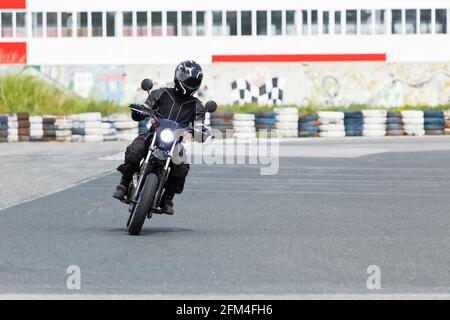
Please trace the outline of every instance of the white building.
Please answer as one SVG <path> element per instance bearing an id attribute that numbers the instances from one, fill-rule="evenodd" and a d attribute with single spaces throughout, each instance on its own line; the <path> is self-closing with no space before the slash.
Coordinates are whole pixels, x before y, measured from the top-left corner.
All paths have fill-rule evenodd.
<path id="1" fill-rule="evenodd" d="M 387 0 L 300 1 L 296 0 L 196 1 L 169 0 L 164 2 L 136 0 L 2 0 L 0 4 L 0 63 L 39 65 L 52 77 L 67 78 L 63 69 L 73 70 L 76 66 L 121 66 L 124 76 L 124 90 L 132 89 L 143 71 L 162 83 L 170 81 L 173 65 L 184 59 L 193 59 L 205 65 L 207 90 L 222 103 L 257 101 L 257 92 L 265 84 L 268 91 L 274 77 L 284 93 L 279 103 L 347 104 L 362 103 L 396 105 L 395 101 L 384 102 L 372 95 L 384 85 L 373 82 L 390 82 L 400 103 L 449 103 L 450 92 L 447 97 L 450 53 L 450 0 Z M 421 95 L 425 100 L 409 100 L 409 89 L 414 87 L 418 81 L 427 82 L 431 76 L 433 82 L 443 81 L 443 85 L 436 85 L 441 92 Z M 355 85 L 348 76 L 350 71 L 358 79 L 358 90 L 368 90 L 355 98 Z M 238 89 L 245 90 L 244 96 L 239 95 Z M 411 62 L 417 67 L 411 71 Z M 381 96 L 393 94 L 383 92 Z M 399 73 L 392 78 L 392 72 Z M 324 99 L 318 98 L 321 93 Z"/>

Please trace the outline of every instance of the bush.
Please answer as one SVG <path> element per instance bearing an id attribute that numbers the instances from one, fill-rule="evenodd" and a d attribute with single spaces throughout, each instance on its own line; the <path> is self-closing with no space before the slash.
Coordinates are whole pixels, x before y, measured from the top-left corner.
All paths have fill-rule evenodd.
<path id="1" fill-rule="evenodd" d="M 111 101 L 98 101 L 78 97 L 64 91 L 51 84 L 29 76 L 11 75 L 0 77 L 0 113 L 19 112 L 27 112 L 33 115 L 56 114 L 67 114 L 89 112 L 100 112 L 104 115 L 122 111 L 127 112 L 127 108 L 122 107 Z"/>

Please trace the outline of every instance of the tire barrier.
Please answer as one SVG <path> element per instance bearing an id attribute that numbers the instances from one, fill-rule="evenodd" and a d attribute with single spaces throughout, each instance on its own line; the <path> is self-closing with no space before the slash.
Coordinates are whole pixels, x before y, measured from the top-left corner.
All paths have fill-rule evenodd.
<path id="1" fill-rule="evenodd" d="M 139 126 L 138 122 L 132 120 L 129 114 L 114 114 L 110 116 L 110 120 L 114 121 L 117 132 L 117 139 L 121 141 L 131 141 L 135 139 L 139 132 Z"/>
<path id="2" fill-rule="evenodd" d="M 363 113 L 360 111 L 344 111 L 344 117 L 345 135 L 348 136 L 362 136 L 363 134 L 363 127 L 364 123 L 363 118 Z"/>
<path id="3" fill-rule="evenodd" d="M 29 117 L 30 127 L 30 141 L 43 141 L 44 137 L 43 118 L 44 117 L 38 116 L 31 116 Z"/>
<path id="4" fill-rule="evenodd" d="M 117 141 L 118 139 L 117 134 L 117 130 L 114 121 L 112 120 L 108 117 L 104 117 L 103 116 L 101 125 L 102 127 L 102 133 L 103 141 Z"/>
<path id="5" fill-rule="evenodd" d="M 382 137 L 386 135 L 386 127 L 387 111 L 383 110 L 362 110 L 363 118 L 363 136 L 370 137 Z"/>
<path id="6" fill-rule="evenodd" d="M 447 110 L 445 111 L 444 112 L 445 125 L 444 134 L 446 135 L 450 135 L 450 110 Z"/>
<path id="7" fill-rule="evenodd" d="M 215 136 L 218 134 L 214 134 L 214 131 L 220 131 L 224 138 L 227 130 L 232 130 L 233 128 L 233 113 L 227 112 L 216 112 L 210 115 L 210 125 L 213 132 L 213 136 Z"/>
<path id="8" fill-rule="evenodd" d="M 255 127 L 257 132 L 257 136 L 267 138 L 271 136 L 271 132 L 274 128 L 275 130 L 276 117 L 276 113 L 274 112 L 264 112 L 258 111 L 260 112 L 255 112 L 253 113 L 255 117 Z M 262 135 L 262 132 L 264 132 L 264 135 Z"/>
<path id="9" fill-rule="evenodd" d="M 402 115 L 400 112 L 389 111 L 387 112 L 386 125 L 386 134 L 389 136 L 404 136 L 406 133 L 404 129 L 404 127 Z"/>
<path id="10" fill-rule="evenodd" d="M 67 142 L 71 141 L 72 137 L 72 129 L 73 125 L 72 118 L 71 120 L 69 115 L 69 117 L 63 116 L 54 116 L 55 120 L 54 124 L 55 134 L 55 140 L 59 142 Z"/>
<path id="11" fill-rule="evenodd" d="M 273 135 L 279 138 L 293 138 L 298 137 L 298 124 L 299 114 L 297 108 L 274 108 L 275 116 L 275 128 L 273 131 Z"/>
<path id="12" fill-rule="evenodd" d="M 0 115 L 0 143 L 3 143 L 8 142 L 8 117 L 4 115 Z"/>
<path id="13" fill-rule="evenodd" d="M 445 131 L 445 123 L 444 112 L 442 111 L 424 111 L 424 125 L 425 135 L 443 135 Z"/>
<path id="14" fill-rule="evenodd" d="M 18 118 L 16 114 L 9 114 L 5 116 L 7 117 L 7 142 L 18 142 L 19 140 L 19 127 Z"/>
<path id="15" fill-rule="evenodd" d="M 298 126 L 298 136 L 301 137 L 319 137 L 321 123 L 320 123 L 318 114 L 313 113 L 315 114 L 301 114 L 299 115 Z"/>
<path id="16" fill-rule="evenodd" d="M 421 136 L 425 135 L 424 124 L 424 111 L 408 110 L 407 111 L 403 111 L 401 112 L 403 124 L 404 126 L 404 130 L 407 135 L 416 136 Z"/>
<path id="17" fill-rule="evenodd" d="M 249 139 L 256 138 L 255 118 L 255 114 L 234 114 L 233 119 L 233 136 L 238 139 Z"/>
<path id="18" fill-rule="evenodd" d="M 72 133 L 71 140 L 74 142 L 98 142 L 103 141 L 102 118 L 101 113 L 83 113 L 81 114 L 71 115 L 70 118 L 72 122 Z"/>
<path id="19" fill-rule="evenodd" d="M 323 111 L 317 113 L 319 118 L 320 123 L 320 127 L 319 137 L 345 137 L 346 135 L 344 121 L 344 113 L 342 112 Z"/>
<path id="20" fill-rule="evenodd" d="M 26 142 L 30 141 L 30 127 L 29 114 L 27 113 L 17 113 L 18 129 L 18 141 L 21 142 Z"/>

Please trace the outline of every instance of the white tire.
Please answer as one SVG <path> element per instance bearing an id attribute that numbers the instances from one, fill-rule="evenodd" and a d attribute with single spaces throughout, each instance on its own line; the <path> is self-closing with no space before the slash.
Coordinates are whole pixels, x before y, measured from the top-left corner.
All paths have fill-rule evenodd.
<path id="1" fill-rule="evenodd" d="M 43 122 L 43 118 L 40 116 L 30 116 L 29 120 L 30 124 L 36 124 L 41 123 Z"/>
<path id="2" fill-rule="evenodd" d="M 39 130 L 34 129 L 30 129 L 30 136 L 33 137 L 39 137 L 44 135 L 44 133 L 43 129 Z"/>
<path id="3" fill-rule="evenodd" d="M 327 125 L 320 125 L 319 127 L 321 132 L 332 131 L 341 131 L 345 133 L 345 126 L 341 124 L 329 124 Z"/>
<path id="4" fill-rule="evenodd" d="M 34 123 L 30 124 L 30 129 L 31 131 L 36 130 L 43 130 L 43 124 L 41 123 Z"/>
<path id="5" fill-rule="evenodd" d="M 84 138 L 84 142 L 102 142 L 103 140 L 103 135 L 99 134 L 101 135 L 85 135 Z"/>
<path id="6" fill-rule="evenodd" d="M 18 127 L 18 122 L 16 121 L 8 121 L 8 129 L 17 129 Z"/>
<path id="7" fill-rule="evenodd" d="M 91 112 L 93 113 L 88 113 L 74 114 L 70 116 L 71 119 L 77 121 L 101 121 L 102 117 L 101 113 L 95 112 Z"/>
<path id="8" fill-rule="evenodd" d="M 130 114 L 126 113 L 118 113 L 110 116 L 110 119 L 114 121 L 130 121 L 131 119 L 131 118 Z"/>
<path id="9" fill-rule="evenodd" d="M 346 136 L 345 131 L 323 131 L 325 132 L 320 132 L 319 135 L 321 137 L 337 138 L 341 138 Z"/>
<path id="10" fill-rule="evenodd" d="M 344 119 L 344 113 L 342 112 L 323 111 L 322 111 L 321 111 L 317 113 L 318 116 L 320 121 L 324 120 L 325 119 L 335 119 L 340 120 Z"/>
<path id="11" fill-rule="evenodd" d="M 102 122 L 98 121 L 85 121 L 84 124 L 84 128 L 101 128 L 102 126 Z"/>
<path id="12" fill-rule="evenodd" d="M 104 135 L 103 137 L 103 141 L 116 141 L 118 140 L 117 135 Z"/>
<path id="13" fill-rule="evenodd" d="M 362 113 L 365 119 L 366 117 L 370 118 L 372 117 L 377 118 L 386 118 L 387 116 L 387 111 L 385 110 L 362 110 Z"/>
<path id="14" fill-rule="evenodd" d="M 255 119 L 255 115 L 251 114 L 234 114 L 233 118 L 234 120 L 245 121 L 254 121 Z"/>
<path id="15" fill-rule="evenodd" d="M 138 123 L 134 121 L 119 121 L 114 123 L 117 129 L 131 129 L 136 128 L 138 127 Z"/>
<path id="16" fill-rule="evenodd" d="M 387 120 L 386 117 L 382 118 L 383 117 L 366 117 L 368 118 L 364 118 L 363 123 L 366 124 L 386 124 Z"/>
<path id="17" fill-rule="evenodd" d="M 344 125 L 344 120 L 342 119 L 332 119 L 324 118 L 326 119 L 322 119 L 321 124 L 324 125 L 333 124 L 337 124 Z"/>
<path id="18" fill-rule="evenodd" d="M 425 134 L 425 130 L 421 129 L 423 130 L 416 129 L 418 130 L 406 130 L 405 128 L 405 132 L 407 135 L 416 136 L 424 136 Z"/>
<path id="19" fill-rule="evenodd" d="M 296 108 L 275 108 L 274 111 L 277 115 L 298 115 L 298 109 Z"/>
<path id="20" fill-rule="evenodd" d="M 86 128 L 84 129 L 85 135 L 103 135 L 103 129 L 99 128 Z"/>
<path id="21" fill-rule="evenodd" d="M 424 126 L 421 124 L 404 124 L 404 130 L 413 130 L 411 131 L 418 130 L 424 130 Z"/>
<path id="22" fill-rule="evenodd" d="M 256 131 L 255 127 L 235 127 L 234 130 L 234 132 L 250 132 L 248 133 L 256 132 Z"/>
<path id="23" fill-rule="evenodd" d="M 56 130 L 55 133 L 56 133 L 56 137 L 67 137 L 72 135 L 72 134 L 71 130 Z"/>
<path id="24" fill-rule="evenodd" d="M 363 130 L 363 136 L 368 137 L 382 137 L 386 135 L 386 131 L 384 130 Z"/>
<path id="25" fill-rule="evenodd" d="M 12 143 L 13 142 L 18 142 L 19 140 L 19 139 L 18 135 L 14 136 L 12 136 L 8 135 L 8 142 Z"/>
<path id="26" fill-rule="evenodd" d="M 294 130 L 290 129 L 291 130 L 274 129 L 273 131 L 272 129 L 272 136 L 280 138 L 294 138 L 298 137 L 298 129 Z"/>
<path id="27" fill-rule="evenodd" d="M 423 111 L 415 110 L 407 110 L 405 111 L 401 111 L 401 114 L 403 118 L 423 118 L 424 114 Z"/>
<path id="28" fill-rule="evenodd" d="M 298 115 L 294 114 L 288 114 L 284 115 L 285 114 L 281 115 L 276 115 L 276 121 L 281 122 L 295 122 L 297 123 L 299 119 L 298 120 Z"/>
<path id="29" fill-rule="evenodd" d="M 386 130 L 386 125 L 384 124 L 364 124 L 363 126 L 363 130 L 384 131 Z"/>
<path id="30" fill-rule="evenodd" d="M 72 135 L 71 137 L 71 141 L 74 142 L 83 142 L 84 140 L 84 136 L 82 135 Z"/>
<path id="31" fill-rule="evenodd" d="M 275 128 L 278 129 L 284 130 L 293 129 L 298 130 L 298 123 L 296 122 L 276 122 L 275 124 Z"/>
<path id="32" fill-rule="evenodd" d="M 132 141 L 136 138 L 137 134 L 129 133 L 122 133 L 118 132 L 117 137 L 119 141 Z"/>
<path id="33" fill-rule="evenodd" d="M 402 120 L 403 124 L 424 124 L 424 119 L 423 117 L 421 118 L 403 118 Z"/>
<path id="34" fill-rule="evenodd" d="M 256 134 L 255 132 L 251 133 L 247 132 L 235 132 L 233 135 L 233 137 L 240 139 L 247 139 L 256 138 Z"/>
<path id="35" fill-rule="evenodd" d="M 255 122 L 253 121 L 235 121 L 237 120 L 233 121 L 233 127 L 246 127 L 253 126 L 253 127 L 255 126 Z"/>

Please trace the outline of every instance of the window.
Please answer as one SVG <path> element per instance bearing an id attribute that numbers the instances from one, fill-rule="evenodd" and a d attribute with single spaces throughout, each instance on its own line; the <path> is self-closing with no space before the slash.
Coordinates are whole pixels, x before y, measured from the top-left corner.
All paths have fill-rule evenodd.
<path id="1" fill-rule="evenodd" d="M 35 37 L 43 37 L 43 15 L 40 11 L 39 13 L 33 12 L 32 15 L 32 36 Z"/>
<path id="2" fill-rule="evenodd" d="M 421 9 L 420 12 L 420 33 L 422 34 L 426 34 L 431 33 L 431 9 Z"/>
<path id="3" fill-rule="evenodd" d="M 346 10 L 346 34 L 357 34 L 357 11 L 355 10 Z"/>
<path id="4" fill-rule="evenodd" d="M 133 16 L 133 12 L 123 12 L 123 36 L 126 37 L 132 37 L 133 35 L 133 27 L 134 21 Z"/>
<path id="5" fill-rule="evenodd" d="M 152 12 L 151 15 L 152 32 L 152 36 L 162 36 L 162 13 L 160 12 Z"/>
<path id="6" fill-rule="evenodd" d="M 435 16 L 436 21 L 435 24 L 435 32 L 438 34 L 443 34 L 447 33 L 447 10 L 445 9 L 436 9 Z"/>
<path id="7" fill-rule="evenodd" d="M 95 37 L 102 37 L 103 35 L 103 13 L 101 12 L 93 12 L 91 13 L 92 23 L 92 36 Z"/>
<path id="8" fill-rule="evenodd" d="M 48 12 L 46 13 L 47 31 L 47 37 L 57 37 L 58 35 L 58 14 L 55 12 Z"/>
<path id="9" fill-rule="evenodd" d="M 297 28 L 296 19 L 297 21 L 296 15 L 297 15 L 296 11 L 290 10 L 291 11 L 286 11 L 286 34 L 289 35 L 296 35 L 297 33 Z"/>
<path id="10" fill-rule="evenodd" d="M 143 11 L 144 12 L 140 11 L 142 12 L 137 12 L 136 16 L 137 26 L 137 36 L 140 37 L 146 37 L 148 34 L 148 19 L 147 12 Z"/>
<path id="11" fill-rule="evenodd" d="M 62 12 L 61 15 L 61 33 L 62 37 L 71 37 L 73 33 L 73 14 L 69 12 Z"/>
<path id="12" fill-rule="evenodd" d="M 316 10 L 312 10 L 311 13 L 311 34 L 316 35 L 318 34 L 318 11 Z"/>
<path id="13" fill-rule="evenodd" d="M 13 37 L 13 32 L 12 13 L 10 12 L 5 12 L 1 13 L 1 33 L 2 37 Z"/>
<path id="14" fill-rule="evenodd" d="M 16 15 L 16 37 L 26 37 L 27 35 L 27 34 L 26 13 L 22 12 L 17 12 Z"/>
<path id="15" fill-rule="evenodd" d="M 223 35 L 222 20 L 222 11 L 214 11 L 212 12 L 213 22 L 213 35 L 215 36 L 219 36 Z"/>
<path id="16" fill-rule="evenodd" d="M 267 35 L 267 12 L 265 11 L 257 11 L 257 35 L 259 36 L 263 36 Z"/>
<path id="17" fill-rule="evenodd" d="M 361 10 L 361 34 L 372 34 L 372 10 Z"/>
<path id="18" fill-rule="evenodd" d="M 308 29 L 308 23 L 309 25 L 308 16 L 308 12 L 305 10 L 303 10 L 302 13 L 302 34 L 306 35 L 309 34 Z"/>
<path id="19" fill-rule="evenodd" d="M 405 33 L 408 34 L 416 34 L 417 32 L 417 10 L 415 9 L 409 9 L 405 10 Z"/>
<path id="20" fill-rule="evenodd" d="M 78 25 L 77 29 L 77 33 L 78 37 L 87 37 L 88 35 L 88 16 L 87 12 L 80 12 L 78 13 L 77 14 L 77 25 Z"/>
<path id="21" fill-rule="evenodd" d="M 337 34 L 341 34 L 342 30 L 341 23 L 341 13 L 340 11 L 336 11 L 334 14 L 335 18 L 334 33 Z"/>
<path id="22" fill-rule="evenodd" d="M 252 12 L 250 11 L 242 11 L 241 14 L 241 35 L 245 36 L 249 36 L 252 35 Z"/>
<path id="23" fill-rule="evenodd" d="M 197 32 L 197 36 L 205 36 L 206 34 L 206 30 L 205 17 L 206 15 L 204 11 L 198 11 L 196 14 Z"/>
<path id="24" fill-rule="evenodd" d="M 282 12 L 280 11 L 272 11 L 271 14 L 271 35 L 282 35 Z"/>
<path id="25" fill-rule="evenodd" d="M 235 11 L 227 11 L 226 14 L 226 35 L 231 36 L 237 36 L 237 12 Z"/>
<path id="26" fill-rule="evenodd" d="M 181 25 L 182 23 L 182 35 L 185 36 L 192 36 L 193 34 L 193 23 L 192 12 L 188 11 L 183 11 L 182 14 L 181 19 L 182 17 Z"/>
<path id="27" fill-rule="evenodd" d="M 116 35 L 116 12 L 107 12 L 106 15 L 106 32 L 107 37 L 115 37 Z"/>
<path id="28" fill-rule="evenodd" d="M 177 16 L 178 18 L 178 13 L 175 11 L 171 11 L 167 12 L 167 36 L 177 36 L 178 34 L 178 21 Z"/>
<path id="29" fill-rule="evenodd" d="M 392 34 L 401 34 L 403 33 L 403 29 L 402 27 L 403 23 L 402 18 L 402 11 L 399 9 L 394 9 L 390 12 L 392 12 L 392 19 L 391 30 Z"/>
<path id="30" fill-rule="evenodd" d="M 329 13 L 328 11 L 324 11 L 322 14 L 322 20 L 323 30 L 323 34 L 329 34 Z"/>
<path id="31" fill-rule="evenodd" d="M 384 9 L 380 9 L 375 11 L 375 32 L 378 34 L 385 34 L 386 32 L 386 15 L 385 17 L 386 12 Z"/>

